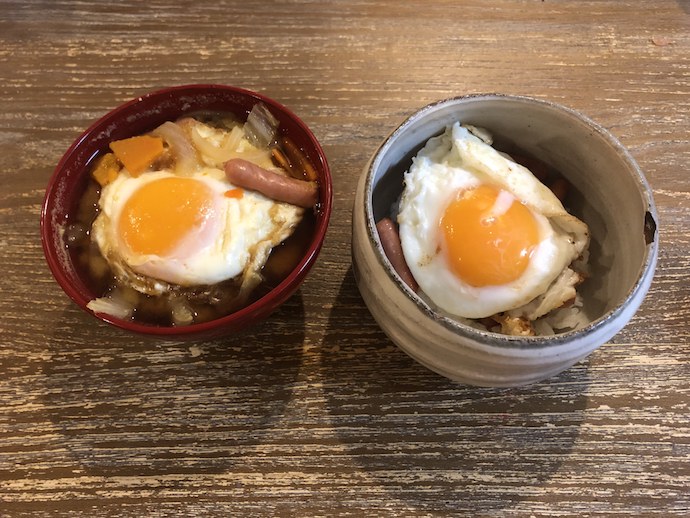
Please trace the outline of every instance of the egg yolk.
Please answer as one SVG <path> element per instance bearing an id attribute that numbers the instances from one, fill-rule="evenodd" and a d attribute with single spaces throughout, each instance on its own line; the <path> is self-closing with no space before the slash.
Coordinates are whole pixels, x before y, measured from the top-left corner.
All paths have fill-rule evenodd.
<path id="1" fill-rule="evenodd" d="M 214 192 L 207 184 L 191 178 L 167 177 L 146 183 L 131 195 L 123 207 L 119 221 L 119 235 L 132 252 L 138 254 L 152 254 L 162 256 L 170 256 L 182 240 L 202 227 L 214 211 Z"/>
<path id="2" fill-rule="evenodd" d="M 539 241 L 538 225 L 533 215 L 525 205 L 516 200 L 508 193 L 487 185 L 482 185 L 475 188 L 461 191 L 445 210 L 440 221 L 441 234 L 444 240 L 444 248 L 453 273 L 467 284 L 477 287 L 500 285 L 517 280 L 527 268 L 532 251 Z"/>

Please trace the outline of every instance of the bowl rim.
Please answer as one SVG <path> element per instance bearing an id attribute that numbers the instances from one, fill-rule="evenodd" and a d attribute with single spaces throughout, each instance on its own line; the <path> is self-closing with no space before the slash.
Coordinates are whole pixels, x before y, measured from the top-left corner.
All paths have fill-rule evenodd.
<path id="1" fill-rule="evenodd" d="M 130 99 L 110 110 L 89 125 L 71 144 L 54 169 L 46 187 L 40 218 L 40 232 L 42 246 L 48 267 L 61 288 L 79 307 L 99 320 L 127 331 L 166 338 L 178 338 L 200 335 L 225 328 L 243 328 L 248 324 L 261 319 L 288 299 L 298 288 L 320 253 L 327 231 L 332 210 L 333 200 L 332 178 L 326 155 L 320 143 L 309 127 L 289 108 L 264 94 L 236 86 L 212 83 L 194 83 L 173 86 L 152 90 Z M 213 93 L 230 93 L 252 98 L 282 112 L 303 131 L 316 151 L 322 173 L 319 184 L 319 203 L 314 209 L 316 214 L 314 231 L 306 252 L 299 262 L 283 280 L 266 294 L 250 304 L 232 313 L 209 321 L 182 326 L 160 326 L 143 324 L 132 320 L 121 319 L 109 314 L 93 311 L 86 306 L 92 299 L 88 298 L 72 284 L 61 266 L 61 259 L 52 245 L 52 235 L 58 231 L 50 217 L 55 207 L 55 192 L 66 164 L 81 147 L 86 142 L 111 121 L 138 105 L 159 98 L 163 100 L 172 96 L 190 96 Z"/>
<path id="2" fill-rule="evenodd" d="M 364 170 L 365 180 L 363 209 L 368 239 L 378 263 L 384 270 L 391 281 L 395 283 L 408 300 L 429 319 L 433 320 L 452 333 L 503 349 L 515 349 L 534 350 L 557 347 L 578 341 L 588 335 L 602 332 L 609 322 L 614 322 L 640 293 L 646 292 L 645 284 L 652 281 L 647 278 L 649 272 L 653 277 L 658 251 L 658 217 L 651 188 L 641 169 L 630 153 L 611 132 L 582 113 L 552 101 L 521 95 L 498 93 L 472 93 L 442 99 L 429 103 L 406 117 L 383 141 L 374 152 Z M 651 221 L 653 237 L 645 247 L 643 261 L 635 282 L 620 304 L 605 313 L 582 328 L 546 336 L 514 336 L 478 329 L 437 312 L 401 280 L 384 253 L 376 228 L 373 213 L 373 184 L 374 172 L 380 164 L 382 158 L 401 134 L 417 121 L 444 107 L 485 100 L 498 100 L 526 104 L 557 111 L 589 129 L 609 144 L 634 173 L 646 207 L 646 214 Z"/>

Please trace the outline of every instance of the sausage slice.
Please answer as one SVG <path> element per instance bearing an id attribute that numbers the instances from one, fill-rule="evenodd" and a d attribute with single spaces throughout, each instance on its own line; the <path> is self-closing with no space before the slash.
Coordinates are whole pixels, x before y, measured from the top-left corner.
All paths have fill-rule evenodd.
<path id="1" fill-rule="evenodd" d="M 318 188 L 316 182 L 299 180 L 267 170 L 249 161 L 241 159 L 231 159 L 224 163 L 224 168 L 227 179 L 236 186 L 259 192 L 272 199 L 306 208 L 312 207 L 318 202 Z"/>

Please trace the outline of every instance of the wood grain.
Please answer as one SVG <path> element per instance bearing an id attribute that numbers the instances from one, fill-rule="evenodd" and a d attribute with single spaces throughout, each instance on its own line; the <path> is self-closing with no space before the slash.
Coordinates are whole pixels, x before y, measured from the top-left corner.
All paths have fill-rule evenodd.
<path id="1" fill-rule="evenodd" d="M 0 516 L 516 516 L 687 516 L 690 512 L 690 232 L 690 122 L 690 4 L 686 1 L 409 1 L 174 2 L 5 0 L 0 7 L 0 262 Z M 475 389 L 444 380 L 410 360 L 384 336 L 361 301 L 350 268 L 350 212 L 356 182 L 367 160 L 383 138 L 416 109 L 433 100 L 475 92 L 523 94 L 559 102 L 585 113 L 615 134 L 636 158 L 653 188 L 660 216 L 660 254 L 657 274 L 646 301 L 629 325 L 594 355 L 554 379 L 520 389 Z M 333 174 L 335 206 L 323 253 L 301 289 L 267 322 L 232 338 L 203 343 L 162 342 L 124 334 L 81 313 L 60 290 L 45 266 L 38 229 L 44 187 L 63 152 L 90 123 L 121 102 L 159 87 L 187 83 L 225 83 L 260 91 L 293 109 L 312 129 L 326 151 Z"/>

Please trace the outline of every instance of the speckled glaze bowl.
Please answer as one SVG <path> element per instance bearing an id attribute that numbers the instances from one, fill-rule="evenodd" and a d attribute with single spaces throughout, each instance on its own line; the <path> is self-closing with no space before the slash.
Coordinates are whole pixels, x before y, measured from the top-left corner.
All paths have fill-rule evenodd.
<path id="1" fill-rule="evenodd" d="M 325 153 L 314 135 L 302 120 L 289 109 L 276 101 L 258 93 L 227 85 L 196 84 L 177 86 L 151 92 L 131 100 L 107 113 L 79 136 L 65 153 L 56 167 L 47 187 L 41 217 L 41 237 L 47 263 L 58 284 L 77 305 L 98 319 L 127 331 L 164 338 L 200 340 L 229 335 L 259 322 L 275 310 L 297 290 L 317 259 L 328 227 L 332 203 L 332 181 Z M 204 110 L 231 113 L 244 120 L 257 102 L 264 103 L 279 122 L 279 134 L 289 136 L 302 151 L 317 172 L 319 185 L 319 202 L 315 208 L 315 224 L 302 257 L 282 281 L 256 301 L 235 312 L 213 320 L 184 326 L 164 326 L 150 325 L 93 311 L 87 307 L 88 302 L 100 296 L 90 288 L 86 268 L 76 263 L 67 252 L 63 233 L 65 224 L 73 218 L 89 178 L 89 168 L 93 158 L 113 141 L 150 131 L 166 121 L 175 120 L 187 114 Z"/>
<path id="2" fill-rule="evenodd" d="M 393 342 L 421 364 L 451 379 L 478 386 L 516 386 L 537 382 L 562 372 L 608 341 L 627 324 L 639 307 L 652 282 L 658 251 L 657 216 L 650 188 L 640 169 L 626 149 L 604 128 L 575 111 L 553 103 L 525 97 L 484 94 L 448 99 L 428 105 L 412 115 L 385 139 L 364 169 L 354 199 L 352 245 L 353 267 L 361 295 L 376 321 Z M 375 225 L 389 210 L 402 191 L 402 177 L 413 157 L 429 138 L 439 134 L 455 120 L 489 129 L 497 148 L 517 148 L 547 163 L 563 174 L 572 185 L 569 203 L 571 211 L 589 225 L 591 234 L 590 255 L 591 277 L 579 288 L 590 323 L 583 328 L 547 337 L 513 337 L 476 329 L 439 314 L 403 283 L 384 254 Z"/>

